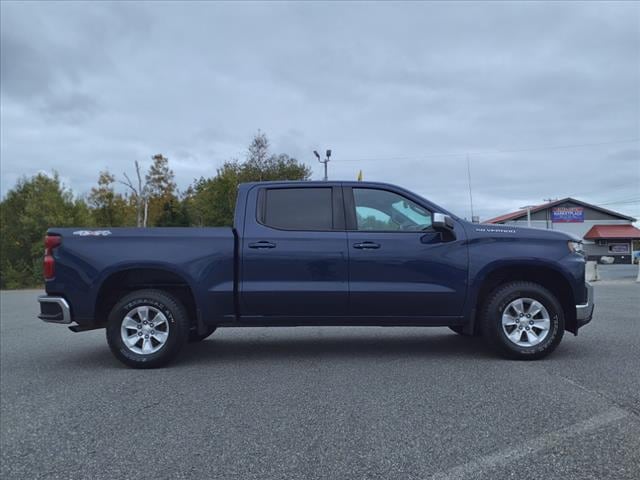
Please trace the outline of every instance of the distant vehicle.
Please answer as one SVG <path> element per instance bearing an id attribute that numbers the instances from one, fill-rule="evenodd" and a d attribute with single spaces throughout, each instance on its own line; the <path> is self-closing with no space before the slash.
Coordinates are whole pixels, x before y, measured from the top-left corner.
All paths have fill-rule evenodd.
<path id="1" fill-rule="evenodd" d="M 483 334 L 489 344 L 504 356 L 517 359 L 539 359 L 556 349 L 566 330 L 574 333 L 591 320 L 594 307 L 591 286 L 585 282 L 585 262 L 579 241 L 561 232 L 471 223 L 404 189 L 389 184 L 361 182 L 266 182 L 242 184 L 239 188 L 233 228 L 50 228 L 45 239 L 44 273 L 47 295 L 39 298 L 42 321 L 68 324 L 76 332 L 105 327 L 108 344 L 116 357 L 129 366 L 144 368 L 161 366 L 171 360 L 188 341 L 202 341 L 220 327 L 325 326 L 447 326 L 459 334 L 469 336 Z"/>

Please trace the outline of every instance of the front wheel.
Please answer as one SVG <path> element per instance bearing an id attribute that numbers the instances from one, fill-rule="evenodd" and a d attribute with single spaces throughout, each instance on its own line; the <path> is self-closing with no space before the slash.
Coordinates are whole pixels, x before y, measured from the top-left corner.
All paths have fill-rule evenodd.
<path id="1" fill-rule="evenodd" d="M 109 316 L 106 332 L 107 340 L 112 353 L 122 362 L 131 367 L 138 368 L 154 368 L 164 365 L 175 357 L 186 342 L 189 331 L 189 321 L 185 310 L 181 303 L 173 296 L 163 291 L 157 290 L 139 290 L 126 295 L 114 306 Z"/>
<path id="2" fill-rule="evenodd" d="M 529 282 L 512 282 L 498 287 L 491 295 L 483 311 L 483 333 L 488 343 L 503 356 L 510 358 L 524 360 L 532 360 L 542 358 L 551 353 L 559 345 L 564 333 L 564 315 L 562 307 L 555 295 L 545 288 L 538 284 Z"/>

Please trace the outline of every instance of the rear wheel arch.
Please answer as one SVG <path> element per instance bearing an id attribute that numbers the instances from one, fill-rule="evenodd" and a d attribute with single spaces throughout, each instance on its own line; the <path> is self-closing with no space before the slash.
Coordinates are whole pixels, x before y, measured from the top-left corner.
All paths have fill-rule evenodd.
<path id="1" fill-rule="evenodd" d="M 157 267 L 134 267 L 121 269 L 110 274 L 103 280 L 97 293 L 95 302 L 94 319 L 96 326 L 105 326 L 112 308 L 124 296 L 133 291 L 149 288 L 165 291 L 179 300 L 186 310 L 189 319 L 195 327 L 198 321 L 197 306 L 193 290 L 189 282 L 181 275 L 170 270 Z"/>

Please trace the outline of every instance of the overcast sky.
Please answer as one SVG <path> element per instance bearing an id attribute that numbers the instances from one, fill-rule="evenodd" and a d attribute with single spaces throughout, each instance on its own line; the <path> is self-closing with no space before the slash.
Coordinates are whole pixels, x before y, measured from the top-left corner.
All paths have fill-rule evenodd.
<path id="1" fill-rule="evenodd" d="M 212 175 L 225 159 L 243 158 L 246 146 L 259 128 L 269 136 L 275 153 L 286 153 L 312 165 L 315 179 L 323 174 L 311 151 L 333 149 L 329 170 L 331 179 L 355 179 L 361 168 L 365 179 L 396 183 L 413 190 L 463 216 L 470 216 L 465 154 L 469 153 L 475 211 L 483 219 L 550 198 L 575 196 L 640 218 L 640 3 L 631 3 L 322 3 L 64 3 L 1 3 L 1 186 L 3 196 L 21 176 L 55 169 L 76 194 L 86 194 L 106 167 L 116 174 L 131 170 L 134 159 L 147 164 L 154 153 L 168 156 L 182 190 L 196 177 Z"/>

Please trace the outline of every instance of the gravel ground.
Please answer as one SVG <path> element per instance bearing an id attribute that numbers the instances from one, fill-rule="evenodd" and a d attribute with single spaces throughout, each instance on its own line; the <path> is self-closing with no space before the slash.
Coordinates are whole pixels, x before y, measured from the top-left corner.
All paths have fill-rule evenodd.
<path id="1" fill-rule="evenodd" d="M 62 326 L 45 324 L 36 319 L 38 291 L 1 292 L 0 361 L 1 478 L 6 479 L 69 478 L 114 479 L 136 478 L 279 479 L 473 479 L 635 479 L 640 478 L 640 285 L 631 281 L 597 282 L 595 319 L 575 337 L 567 335 L 554 355 L 539 362 L 514 362 L 493 357 L 480 340 L 460 337 L 443 328 L 266 328 L 221 330 L 203 343 L 191 346 L 171 367 L 152 371 L 135 371 L 122 366 L 110 355 L 102 331 L 73 334 Z"/>

